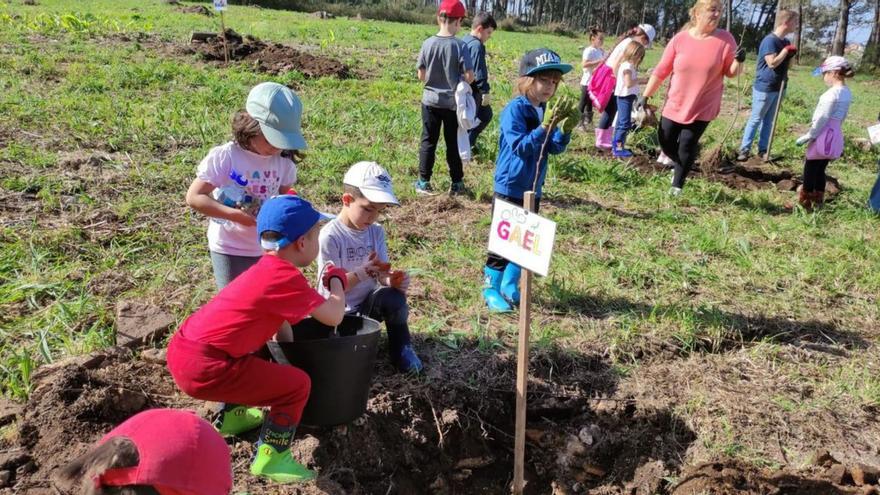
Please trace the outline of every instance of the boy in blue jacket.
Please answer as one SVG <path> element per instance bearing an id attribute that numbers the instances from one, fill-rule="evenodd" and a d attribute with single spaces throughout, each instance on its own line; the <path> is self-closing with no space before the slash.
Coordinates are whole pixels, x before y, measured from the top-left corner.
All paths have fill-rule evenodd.
<path id="1" fill-rule="evenodd" d="M 536 212 L 539 205 L 547 169 L 547 154 L 561 154 L 570 141 L 572 131 L 579 122 L 581 116 L 573 101 L 566 97 L 557 98 L 551 105 L 546 104 L 555 94 L 564 74 L 572 70 L 572 65 L 562 63 L 559 55 L 549 49 L 541 48 L 526 53 L 520 63 L 517 85 L 518 96 L 505 107 L 501 114 L 499 148 L 494 179 L 494 197 L 522 206 L 525 192 L 534 189 Z M 519 289 L 520 267 L 497 255 L 490 252 L 484 270 L 484 283 L 482 294 L 491 312 L 510 312 L 519 302 Z M 549 132 L 545 153 L 538 164 L 539 154 Z"/>

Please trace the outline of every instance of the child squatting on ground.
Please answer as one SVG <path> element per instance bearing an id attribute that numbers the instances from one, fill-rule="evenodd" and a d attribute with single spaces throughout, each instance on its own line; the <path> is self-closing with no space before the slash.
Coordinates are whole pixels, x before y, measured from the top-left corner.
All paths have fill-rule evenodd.
<path id="1" fill-rule="evenodd" d="M 328 262 L 348 272 L 348 289 L 345 295 L 347 312 L 366 316 L 386 323 L 388 335 L 389 356 L 393 364 L 402 372 L 420 372 L 423 365 L 412 347 L 408 323 L 408 308 L 406 294 L 410 281 L 406 271 L 391 269 L 383 227 L 375 222 L 388 205 L 400 205 L 394 194 L 390 174 L 376 162 L 364 162 L 355 163 L 346 173 L 343 180 L 342 209 L 337 218 L 327 223 L 321 230 L 319 239 L 320 249 L 318 265 L 323 266 Z"/>
<path id="2" fill-rule="evenodd" d="M 632 127 L 632 121 L 631 117 L 633 106 L 639 93 L 638 80 L 638 69 L 645 55 L 645 47 L 638 42 L 628 44 L 622 55 L 616 69 L 616 83 L 614 95 L 617 101 L 617 119 L 612 146 L 613 156 L 619 158 L 629 158 L 633 156 L 632 152 L 625 148 L 626 138 Z"/>
<path id="3" fill-rule="evenodd" d="M 796 140 L 796 145 L 808 145 L 804 165 L 803 184 L 798 194 L 798 203 L 806 209 L 823 204 L 826 181 L 825 170 L 830 161 L 838 159 L 843 153 L 844 141 L 841 126 L 846 117 L 852 100 L 852 94 L 846 83 L 846 79 L 854 76 L 854 72 L 849 62 L 842 56 L 830 56 L 814 71 L 814 75 L 821 75 L 825 83 L 829 88 L 820 98 L 812 117 L 810 130 Z"/>
<path id="4" fill-rule="evenodd" d="M 561 62 L 560 56 L 548 49 L 542 48 L 526 53 L 520 63 L 517 85 L 518 96 L 509 102 L 501 113 L 499 147 L 494 178 L 494 197 L 522 206 L 525 192 L 535 190 L 535 211 L 538 210 L 542 188 L 547 170 L 547 154 L 561 154 L 570 141 L 572 131 L 580 121 L 580 114 L 574 102 L 566 97 L 557 98 L 551 105 L 547 103 L 555 94 L 564 74 L 572 70 L 572 66 Z M 489 253 L 484 270 L 484 282 L 482 294 L 491 312 L 508 312 L 519 303 L 519 289 L 520 267 L 493 253 Z M 544 156 L 539 156 L 548 133 L 550 133 Z"/>
<path id="5" fill-rule="evenodd" d="M 419 177 L 414 187 L 418 194 L 430 195 L 435 193 L 431 181 L 435 160 L 435 153 L 442 125 L 446 149 L 446 158 L 452 183 L 449 193 L 456 194 L 464 193 L 463 168 L 457 141 L 458 122 L 456 113 L 455 88 L 462 79 L 471 84 L 474 79 L 473 65 L 466 44 L 455 36 L 467 11 L 459 0 L 443 0 L 439 7 L 437 18 L 439 32 L 423 42 L 416 65 L 418 79 L 425 83 L 421 100 L 422 132 L 419 154 Z"/>
<path id="6" fill-rule="evenodd" d="M 84 495 L 159 495 L 164 494 L 187 495 L 228 495 L 232 488 L 232 471 L 230 450 L 223 438 L 211 425 L 190 411 L 167 409 L 150 409 L 132 416 L 105 435 L 94 447 L 59 470 L 55 480 L 64 493 L 78 493 Z"/>
<path id="7" fill-rule="evenodd" d="M 186 194 L 186 203 L 195 210 L 211 218 L 207 233 L 210 255 L 217 287 L 221 289 L 260 259 L 262 252 L 256 231 L 256 213 L 260 204 L 272 196 L 286 192 L 297 180 L 297 171 L 294 162 L 280 155 L 282 150 L 303 150 L 307 146 L 301 132 L 302 104 L 295 93 L 284 85 L 268 82 L 254 86 L 246 99 L 246 110 L 237 112 L 232 120 L 233 141 L 211 149 L 199 165 L 196 176 Z M 244 198 L 233 198 L 233 193 L 244 188 Z"/>
<path id="8" fill-rule="evenodd" d="M 319 222 L 323 217 L 305 200 L 291 194 L 271 198 L 263 204 L 258 215 L 256 227 L 264 253 L 257 263 L 234 280 L 205 305 L 184 321 L 169 343 L 167 358 L 168 369 L 180 389 L 192 397 L 203 400 L 271 407 L 263 422 L 256 453 L 250 468 L 251 473 L 281 483 L 299 482 L 313 478 L 314 474 L 292 458 L 289 448 L 310 392 L 310 379 L 305 372 L 295 367 L 268 362 L 253 355 L 274 336 L 283 322 L 295 324 L 310 315 L 320 322 L 330 326 L 338 325 L 344 317 L 347 276 L 343 270 L 333 267 L 325 270 L 323 283 L 331 295 L 326 299 L 310 286 L 300 270 L 313 262 L 318 254 Z M 224 414 L 220 426 L 221 433 L 237 434 L 254 427 L 249 410 L 247 415 Z"/>

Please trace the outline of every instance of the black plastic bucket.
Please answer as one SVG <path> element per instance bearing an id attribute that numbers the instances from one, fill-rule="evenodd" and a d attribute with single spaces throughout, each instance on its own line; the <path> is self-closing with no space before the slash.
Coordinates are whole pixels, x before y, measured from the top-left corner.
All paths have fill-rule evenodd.
<path id="1" fill-rule="evenodd" d="M 380 324 L 376 321 L 362 316 L 346 315 L 343 321 L 336 329 L 336 336 L 333 336 L 334 328 L 325 325 L 312 318 L 308 318 L 293 326 L 294 342 L 279 342 L 278 346 L 290 364 L 304 370 L 311 378 L 311 392 L 303 413 L 301 423 L 306 425 L 327 426 L 349 423 L 363 414 L 366 408 L 378 346 Z"/>

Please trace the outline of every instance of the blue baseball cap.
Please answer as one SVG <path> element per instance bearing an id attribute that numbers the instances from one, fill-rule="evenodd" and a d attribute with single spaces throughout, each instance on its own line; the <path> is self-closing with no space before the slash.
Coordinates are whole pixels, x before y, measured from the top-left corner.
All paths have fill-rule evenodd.
<path id="1" fill-rule="evenodd" d="M 519 76 L 531 76 L 539 72 L 550 70 L 557 70 L 564 74 L 570 72 L 573 67 L 569 64 L 562 63 L 560 56 L 555 52 L 546 48 L 540 48 L 526 53 L 521 60 L 519 70 Z"/>
<path id="2" fill-rule="evenodd" d="M 251 89 L 246 102 L 246 112 L 257 121 L 264 136 L 271 145 L 282 150 L 301 150 L 306 149 L 307 145 L 301 130 L 302 103 L 296 94 L 286 86 L 272 82 L 263 82 Z"/>
<path id="3" fill-rule="evenodd" d="M 315 210 L 309 202 L 295 195 L 288 195 L 273 196 L 263 203 L 257 217 L 257 231 L 260 236 L 267 231 L 273 231 L 282 234 L 282 239 L 275 241 L 266 241 L 261 239 L 261 246 L 265 249 L 279 250 L 294 242 L 306 233 L 318 222 L 332 219 L 333 217 Z"/>

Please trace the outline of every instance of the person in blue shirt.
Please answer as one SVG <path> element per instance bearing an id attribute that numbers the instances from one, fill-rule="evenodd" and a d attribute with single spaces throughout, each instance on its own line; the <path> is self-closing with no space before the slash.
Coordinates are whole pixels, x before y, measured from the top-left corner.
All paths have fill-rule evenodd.
<path id="1" fill-rule="evenodd" d="M 480 125 L 468 131 L 471 149 L 475 147 L 476 141 L 481 132 L 487 127 L 493 116 L 490 98 L 490 86 L 488 82 L 488 70 L 486 62 L 486 55 L 485 44 L 490 38 L 497 27 L 497 23 L 491 14 L 484 12 L 480 12 L 473 18 L 471 32 L 462 38 L 468 50 L 474 69 L 474 80 L 471 84 L 472 91 L 477 109 L 476 117 L 480 120 Z"/>
<path id="2" fill-rule="evenodd" d="M 547 103 L 555 94 L 564 74 L 572 70 L 572 65 L 562 63 L 558 54 L 546 48 L 540 48 L 526 53 L 520 62 L 519 75 L 516 86 L 519 96 L 510 101 L 501 113 L 499 147 L 494 178 L 494 197 L 522 206 L 525 192 L 534 190 L 535 196 L 535 212 L 538 208 L 547 169 L 548 154 L 561 154 L 571 140 L 571 132 L 580 121 L 580 114 L 574 101 L 566 97 L 557 98 L 552 104 Z M 510 312 L 519 302 L 519 289 L 520 267 L 497 255 L 490 252 L 484 270 L 484 282 L 482 294 L 491 312 Z M 546 146 L 543 156 L 539 156 L 546 140 Z"/>
<path id="3" fill-rule="evenodd" d="M 760 134 L 758 144 L 759 155 L 765 155 L 769 144 L 770 134 L 775 116 L 775 108 L 780 95 L 781 83 L 786 80 L 790 60 L 797 49 L 784 37 L 797 29 L 799 18 L 797 12 L 783 9 L 777 13 L 774 30 L 764 38 L 759 46 L 755 79 L 753 86 L 751 114 L 746 124 L 738 155 L 736 161 L 745 161 L 749 159 L 754 138 L 760 128 Z"/>

